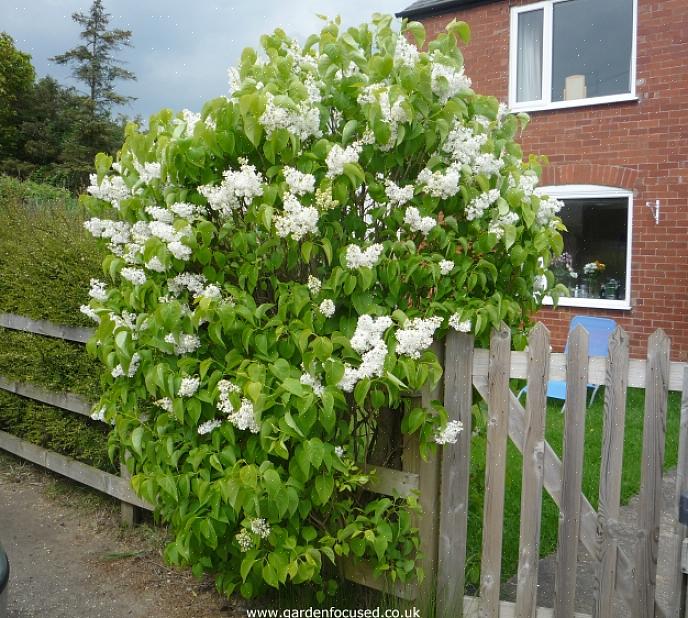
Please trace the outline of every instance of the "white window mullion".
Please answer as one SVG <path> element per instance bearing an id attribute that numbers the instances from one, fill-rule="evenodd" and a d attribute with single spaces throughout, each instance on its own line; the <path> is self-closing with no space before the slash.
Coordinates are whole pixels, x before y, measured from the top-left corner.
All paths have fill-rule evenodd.
<path id="1" fill-rule="evenodd" d="M 552 39 L 553 21 L 553 8 L 552 3 L 548 3 L 544 6 L 543 33 L 543 51 L 542 74 L 542 100 L 543 104 L 547 105 L 551 103 L 552 58 L 553 43 Z"/>

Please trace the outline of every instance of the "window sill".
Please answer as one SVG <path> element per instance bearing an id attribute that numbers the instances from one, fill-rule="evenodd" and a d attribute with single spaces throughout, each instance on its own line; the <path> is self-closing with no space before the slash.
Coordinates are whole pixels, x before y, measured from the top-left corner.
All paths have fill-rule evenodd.
<path id="1" fill-rule="evenodd" d="M 598 298 L 584 298 L 562 297 L 559 300 L 558 307 L 575 307 L 600 309 L 631 310 L 632 308 L 627 300 L 610 300 Z M 543 300 L 543 306 L 553 306 L 553 299 L 547 295 Z"/>
<path id="2" fill-rule="evenodd" d="M 514 113 L 523 112 L 530 112 L 545 111 L 574 108 L 579 107 L 587 107 L 614 103 L 623 102 L 630 102 L 639 100 L 636 94 L 630 93 L 627 94 L 581 99 L 548 103 L 537 102 L 533 103 L 514 103 L 510 105 L 510 111 Z"/>

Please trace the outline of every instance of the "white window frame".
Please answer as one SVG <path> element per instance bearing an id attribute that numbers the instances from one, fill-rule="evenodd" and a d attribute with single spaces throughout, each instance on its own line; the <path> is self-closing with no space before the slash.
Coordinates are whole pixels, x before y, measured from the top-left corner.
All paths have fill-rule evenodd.
<path id="1" fill-rule="evenodd" d="M 631 310 L 631 279 L 633 223 L 633 192 L 625 189 L 594 185 L 556 185 L 554 186 L 547 186 L 536 189 L 537 193 L 564 200 L 570 199 L 607 198 L 624 198 L 628 200 L 627 223 L 627 236 L 625 289 L 625 298 L 620 300 L 589 298 L 560 297 L 558 306 L 571 307 L 579 307 L 627 310 Z M 553 305 L 553 299 L 547 295 L 543 300 L 543 305 Z"/>
<path id="2" fill-rule="evenodd" d="M 551 102 L 552 48 L 553 5 L 560 2 L 574 1 L 576 0 L 544 0 L 544 1 L 511 8 L 510 25 L 509 95 L 509 108 L 515 112 L 521 112 L 568 108 L 638 100 L 636 92 L 636 58 L 637 36 L 637 0 L 633 0 L 633 15 L 631 61 L 630 74 L 630 92 L 618 94 L 565 101 Z M 535 10 L 543 10 L 543 46 L 542 69 L 542 83 L 541 100 L 517 102 L 517 93 L 518 18 L 521 13 L 529 12 Z"/>

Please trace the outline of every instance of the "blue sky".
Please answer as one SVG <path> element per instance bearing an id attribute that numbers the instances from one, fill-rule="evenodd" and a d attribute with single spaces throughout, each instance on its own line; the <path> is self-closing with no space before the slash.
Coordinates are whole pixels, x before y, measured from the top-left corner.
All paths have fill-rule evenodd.
<path id="1" fill-rule="evenodd" d="M 231 0 L 224 2 L 208 0 L 104 0 L 111 17 L 110 26 L 133 30 L 133 47 L 120 54 L 139 81 L 121 84 L 119 91 L 139 99 L 121 110 L 131 116 L 139 114 L 145 117 L 163 107 L 186 108 L 199 111 L 203 101 L 227 93 L 227 68 L 237 63 L 242 49 L 247 46 L 258 46 L 260 35 L 281 26 L 288 34 L 302 39 L 319 29 L 321 22 L 315 14 L 341 15 L 344 25 L 355 25 L 370 18 L 373 12 L 395 13 L 410 4 L 411 0 Z M 0 29 L 9 33 L 19 48 L 31 54 L 39 76 L 50 74 L 66 84 L 77 85 L 69 79 L 69 71 L 48 61 L 48 57 L 61 53 L 78 43 L 79 26 L 71 19 L 72 12 L 89 10 L 90 0 L 1 0 L 0 5 Z"/>

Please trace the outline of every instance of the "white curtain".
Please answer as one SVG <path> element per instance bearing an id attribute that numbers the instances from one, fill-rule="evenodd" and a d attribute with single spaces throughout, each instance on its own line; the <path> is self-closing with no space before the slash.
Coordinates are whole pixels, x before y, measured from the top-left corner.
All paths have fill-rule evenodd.
<path id="1" fill-rule="evenodd" d="M 543 9 L 520 13 L 518 20 L 518 27 L 517 90 L 517 101 L 521 102 L 541 100 L 542 96 L 542 69 Z"/>

